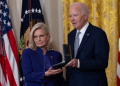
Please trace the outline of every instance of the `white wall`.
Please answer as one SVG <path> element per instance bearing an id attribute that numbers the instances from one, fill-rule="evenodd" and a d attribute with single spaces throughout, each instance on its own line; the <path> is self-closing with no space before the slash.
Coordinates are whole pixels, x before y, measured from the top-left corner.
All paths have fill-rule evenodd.
<path id="1" fill-rule="evenodd" d="M 46 24 L 48 25 L 53 36 L 54 41 L 53 42 L 55 51 L 56 50 L 58 50 L 62 52 L 62 49 L 63 39 L 64 41 L 63 36 L 63 17 L 62 4 L 62 0 L 40 0 L 43 11 L 44 16 Z"/>

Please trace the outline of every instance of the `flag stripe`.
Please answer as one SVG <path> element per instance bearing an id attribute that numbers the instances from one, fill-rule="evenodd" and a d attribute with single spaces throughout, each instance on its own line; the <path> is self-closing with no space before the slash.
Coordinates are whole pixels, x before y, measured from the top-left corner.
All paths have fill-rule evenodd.
<path id="1" fill-rule="evenodd" d="M 8 37 L 11 48 L 15 57 L 15 59 L 17 63 L 18 66 L 18 55 L 17 57 L 18 53 L 17 55 L 17 49 L 15 39 L 13 33 L 13 31 L 11 30 L 7 32 L 7 37 Z"/>
<path id="2" fill-rule="evenodd" d="M 117 75 L 120 80 L 120 64 L 118 62 L 117 67 Z"/>
<path id="3" fill-rule="evenodd" d="M 6 59 L 6 65 L 7 63 L 6 68 L 6 69 L 10 71 L 7 71 L 8 78 L 10 85 L 11 86 L 17 86 L 17 84 L 16 84 L 13 74 L 15 73 L 13 73 L 8 60 L 8 56 Z M 5 54 L 6 54 L 6 53 L 5 52 Z"/>
<path id="4" fill-rule="evenodd" d="M 11 42 L 9 40 L 7 34 L 6 34 L 3 36 L 5 44 L 6 60 L 7 60 L 6 63 L 6 64 L 10 64 L 8 65 L 7 66 L 7 70 L 10 70 L 6 72 L 8 73 L 8 78 L 10 82 L 9 81 L 10 85 L 10 86 L 19 86 L 18 83 L 19 83 L 18 79 L 19 81 L 18 71 L 18 67 L 14 56 L 13 52 L 9 43 Z M 10 30 L 11 34 L 12 34 L 12 33 Z M 14 75 L 13 76 L 13 74 L 14 74 Z M 13 77 L 14 77 L 14 78 L 13 79 Z M 12 80 L 14 81 L 11 81 Z M 16 82 L 15 83 L 15 81 L 16 81 Z M 12 84 L 13 84 L 14 85 L 12 85 Z M 16 85 L 16 84 L 17 84 L 18 85 Z"/>
<path id="5" fill-rule="evenodd" d="M 2 33 L 0 33 L 1 36 L 0 37 L 2 45 L 2 48 L 0 48 L 0 51 L 2 51 L 1 55 L 2 57 L 0 59 L 1 60 L 0 63 L 1 68 L 0 79 L 1 79 L 0 82 L 2 86 L 19 86 L 19 79 L 18 64 L 18 60 L 17 56 L 18 57 L 16 44 L 13 32 L 12 24 L 10 18 L 8 6 L 6 0 L 1 0 L 0 3 L 1 17 L 0 15 L 1 21 L 0 20 L 1 24 L 1 29 Z M 1 62 L 2 61 L 4 62 Z"/>
<path id="6" fill-rule="evenodd" d="M 118 76 L 117 77 L 117 86 L 120 86 L 120 80 Z"/>
<path id="7" fill-rule="evenodd" d="M 1 65 L 0 66 L 0 75 L 1 73 L 0 80 L 0 86 L 7 86 L 5 85 L 6 83 L 6 82 L 3 72 Z"/>
<path id="8" fill-rule="evenodd" d="M 7 86 L 10 86 L 9 81 L 7 76 Z"/>
<path id="9" fill-rule="evenodd" d="M 0 82 L 0 86 L 3 86 L 1 84 Z"/>
<path id="10" fill-rule="evenodd" d="M 120 86 L 120 35 L 119 37 L 119 46 L 118 44 L 119 48 L 118 46 L 119 50 L 118 53 L 118 57 L 117 70 L 117 86 Z"/>
<path id="11" fill-rule="evenodd" d="M 1 55 L 0 56 L 1 61 L 0 59 L 0 61 L 3 74 L 5 78 L 5 81 L 7 81 L 6 72 L 5 59 L 5 57 Z M 2 75 L 1 74 L 1 76 L 2 76 Z"/>
<path id="12" fill-rule="evenodd" d="M 119 46 L 118 57 L 118 61 L 120 65 L 120 36 L 119 39 Z"/>
<path id="13" fill-rule="evenodd" d="M 120 56 L 120 35 L 119 37 L 119 58 Z"/>

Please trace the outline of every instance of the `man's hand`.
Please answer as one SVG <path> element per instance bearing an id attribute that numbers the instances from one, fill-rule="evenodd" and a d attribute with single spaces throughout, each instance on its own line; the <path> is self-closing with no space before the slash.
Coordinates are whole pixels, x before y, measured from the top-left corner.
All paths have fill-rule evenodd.
<path id="1" fill-rule="evenodd" d="M 78 59 L 72 59 L 72 60 L 64 66 L 68 67 L 67 66 L 73 67 L 77 67 L 78 65 Z"/>

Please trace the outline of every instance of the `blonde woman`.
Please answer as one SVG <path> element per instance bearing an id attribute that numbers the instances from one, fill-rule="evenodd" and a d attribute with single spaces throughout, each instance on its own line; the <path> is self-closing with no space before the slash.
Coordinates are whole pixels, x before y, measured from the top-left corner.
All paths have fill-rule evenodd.
<path id="1" fill-rule="evenodd" d="M 34 25 L 30 33 L 29 40 L 29 48 L 25 49 L 22 54 L 22 64 L 21 62 L 24 78 L 25 76 L 24 86 L 64 86 L 64 83 L 65 81 L 62 74 L 63 69 L 59 68 L 61 69 L 54 69 L 50 66 L 57 63 L 58 63 L 62 61 L 62 57 L 61 53 L 50 49 L 50 47 L 49 47 L 52 41 L 52 39 L 50 35 L 49 31 L 47 27 L 44 23 L 38 23 Z"/>

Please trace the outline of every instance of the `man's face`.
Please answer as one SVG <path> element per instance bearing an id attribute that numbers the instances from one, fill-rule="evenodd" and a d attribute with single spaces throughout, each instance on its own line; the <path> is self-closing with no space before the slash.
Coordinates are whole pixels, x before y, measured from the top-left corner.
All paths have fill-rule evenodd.
<path id="1" fill-rule="evenodd" d="M 76 30 L 81 30 L 87 22 L 87 13 L 83 14 L 81 10 L 81 6 L 79 5 L 73 5 L 75 6 L 71 6 L 69 9 L 69 14 L 70 20 L 74 28 L 78 29 Z"/>

